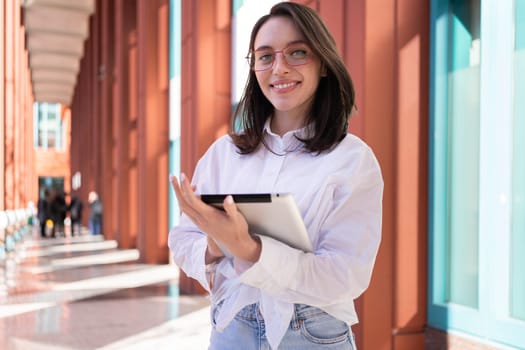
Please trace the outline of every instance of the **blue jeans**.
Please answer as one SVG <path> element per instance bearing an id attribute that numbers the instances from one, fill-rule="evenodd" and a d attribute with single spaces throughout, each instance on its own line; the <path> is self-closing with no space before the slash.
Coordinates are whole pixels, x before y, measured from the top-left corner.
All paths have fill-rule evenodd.
<path id="1" fill-rule="evenodd" d="M 102 234 L 102 220 L 99 218 L 94 218 L 89 220 L 89 229 L 93 235 L 97 235 Z"/>
<path id="2" fill-rule="evenodd" d="M 353 334 L 346 323 L 335 318 L 317 308 L 296 303 L 293 316 L 288 329 L 278 348 L 280 350 L 309 350 L 320 349 L 343 350 L 356 350 Z M 215 328 L 215 316 L 222 303 L 212 307 L 211 311 L 212 331 L 209 350 L 271 350 L 266 338 L 264 321 L 261 315 L 257 304 L 252 304 L 245 307 L 239 312 L 223 332 L 219 333 Z"/>

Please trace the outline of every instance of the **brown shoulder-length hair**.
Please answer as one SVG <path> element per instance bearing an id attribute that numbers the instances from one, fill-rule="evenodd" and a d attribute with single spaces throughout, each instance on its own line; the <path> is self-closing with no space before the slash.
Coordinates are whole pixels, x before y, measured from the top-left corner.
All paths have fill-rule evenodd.
<path id="1" fill-rule="evenodd" d="M 305 122 L 312 127 L 306 139 L 300 139 L 304 144 L 307 150 L 316 153 L 331 149 L 343 139 L 347 133 L 349 117 L 354 107 L 355 93 L 352 81 L 344 63 L 337 50 L 335 41 L 325 24 L 318 14 L 310 8 L 296 3 L 288 2 L 283 2 L 275 5 L 271 8 L 270 13 L 260 18 L 252 29 L 249 47 L 250 53 L 254 51 L 254 42 L 260 28 L 272 17 L 283 16 L 290 18 L 304 36 L 305 40 L 316 56 L 320 58 L 321 65 L 326 71 L 326 75 L 321 78 L 317 88 L 311 109 Z M 263 134 L 263 130 L 266 119 L 273 113 L 274 108 L 270 101 L 265 97 L 257 81 L 254 70 L 250 70 L 243 94 L 236 109 L 232 123 L 232 131 L 231 136 L 240 153 L 245 154 L 255 151 L 261 143 L 265 145 Z"/>

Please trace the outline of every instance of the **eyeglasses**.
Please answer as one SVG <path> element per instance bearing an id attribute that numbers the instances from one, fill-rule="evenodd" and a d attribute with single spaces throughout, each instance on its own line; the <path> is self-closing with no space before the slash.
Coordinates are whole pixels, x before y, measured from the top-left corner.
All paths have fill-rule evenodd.
<path id="1" fill-rule="evenodd" d="M 246 58 L 251 68 L 255 71 L 264 71 L 272 68 L 276 60 L 277 53 L 281 53 L 283 56 L 286 63 L 291 66 L 297 66 L 306 64 L 312 61 L 313 54 L 310 48 L 305 43 L 299 43 L 295 44 L 292 44 L 281 50 L 275 50 L 271 48 L 262 48 L 251 52 Z"/>

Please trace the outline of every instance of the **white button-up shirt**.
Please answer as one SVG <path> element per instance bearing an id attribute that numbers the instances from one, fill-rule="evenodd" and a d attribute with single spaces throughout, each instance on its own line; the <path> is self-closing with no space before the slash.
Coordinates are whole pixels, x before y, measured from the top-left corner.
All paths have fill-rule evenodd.
<path id="1" fill-rule="evenodd" d="M 276 350 L 289 325 L 293 314 L 293 304 L 305 304 L 317 307 L 350 325 L 358 322 L 353 301 L 368 287 L 381 236 L 383 182 L 379 165 L 371 149 L 359 137 L 349 134 L 332 150 L 317 154 L 307 152 L 294 135 L 305 136 L 306 128 L 290 132 L 282 136 L 272 133 L 267 122 L 264 133 L 265 140 L 274 153 L 262 145 L 253 154 L 241 155 L 228 135 L 218 139 L 198 162 L 192 182 L 201 194 L 274 193 L 292 193 L 304 220 L 314 248 L 314 253 L 306 253 L 271 238 L 261 236 L 262 249 L 259 261 L 253 264 L 242 263 L 231 258 L 224 258 L 212 266 L 205 266 L 206 236 L 183 214 L 180 223 L 169 232 L 169 245 L 176 264 L 189 276 L 195 279 L 211 293 L 212 303 L 224 302 L 216 319 L 218 332 L 224 329 L 240 309 L 247 305 L 258 302 L 266 325 L 266 336 L 272 348 Z M 210 277 L 213 281 L 210 291 Z"/>

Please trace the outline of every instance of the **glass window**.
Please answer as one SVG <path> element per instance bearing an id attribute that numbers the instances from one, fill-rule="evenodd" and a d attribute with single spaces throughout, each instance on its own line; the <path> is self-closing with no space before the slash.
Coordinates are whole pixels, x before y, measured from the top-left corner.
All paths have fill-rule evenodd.
<path id="1" fill-rule="evenodd" d="M 523 272 L 525 240 L 525 103 L 521 96 L 525 96 L 525 0 L 500 1 L 496 0 L 431 0 L 430 104 L 429 269 L 429 301 L 428 326 L 447 331 L 463 332 L 478 338 L 525 349 L 525 276 Z"/>
<path id="2" fill-rule="evenodd" d="M 478 284 L 479 280 L 478 261 L 479 169 L 480 93 L 480 11 L 479 0 L 466 1 L 452 0 L 438 0 L 433 3 L 433 10 L 435 18 L 433 36 L 434 45 L 432 61 L 433 75 L 432 135 L 431 149 L 433 186 L 431 207 L 433 211 L 431 220 L 433 236 L 431 243 L 436 251 L 436 260 L 431 263 L 437 277 L 432 283 L 432 302 L 440 304 L 453 303 L 473 308 L 478 307 Z"/>
<path id="3" fill-rule="evenodd" d="M 56 131 L 52 129 L 47 131 L 47 148 L 55 148 L 56 146 Z"/>
<path id="4" fill-rule="evenodd" d="M 478 304 L 478 206 L 479 168 L 480 88 L 480 22 L 479 1 L 452 0 L 450 4 L 450 15 L 448 79 L 448 143 L 447 147 L 449 172 L 447 177 L 448 209 L 448 232 L 449 276 L 447 301 L 475 308 Z"/>
<path id="5" fill-rule="evenodd" d="M 182 5 L 181 0 L 170 0 L 169 4 L 170 14 L 170 43 L 169 57 L 170 63 L 169 110 L 170 119 L 169 126 L 169 168 L 171 174 L 180 174 L 181 152 L 181 139 L 180 135 L 181 123 L 181 75 L 182 27 Z M 180 210 L 173 191 L 169 191 L 169 213 L 178 213 Z M 169 228 L 179 223 L 179 215 L 169 215 Z M 73 187 L 77 185 L 76 180 L 80 181 L 80 172 L 74 175 Z"/>
<path id="6" fill-rule="evenodd" d="M 35 103 L 36 125 L 37 130 L 36 135 L 35 146 L 43 148 L 53 148 L 58 150 L 62 149 L 62 122 L 60 112 L 61 108 L 60 104 L 40 103 Z"/>
<path id="7" fill-rule="evenodd" d="M 525 320 L 525 274 L 522 270 L 525 263 L 525 254 L 522 253 L 525 246 L 525 158 L 524 154 L 525 146 L 525 102 L 523 98 L 517 98 L 517 96 L 525 96 L 525 0 L 516 0 L 514 8 L 515 18 L 515 40 L 514 63 L 514 91 L 513 140 L 513 199 L 512 203 L 511 274 L 511 316 Z"/>

